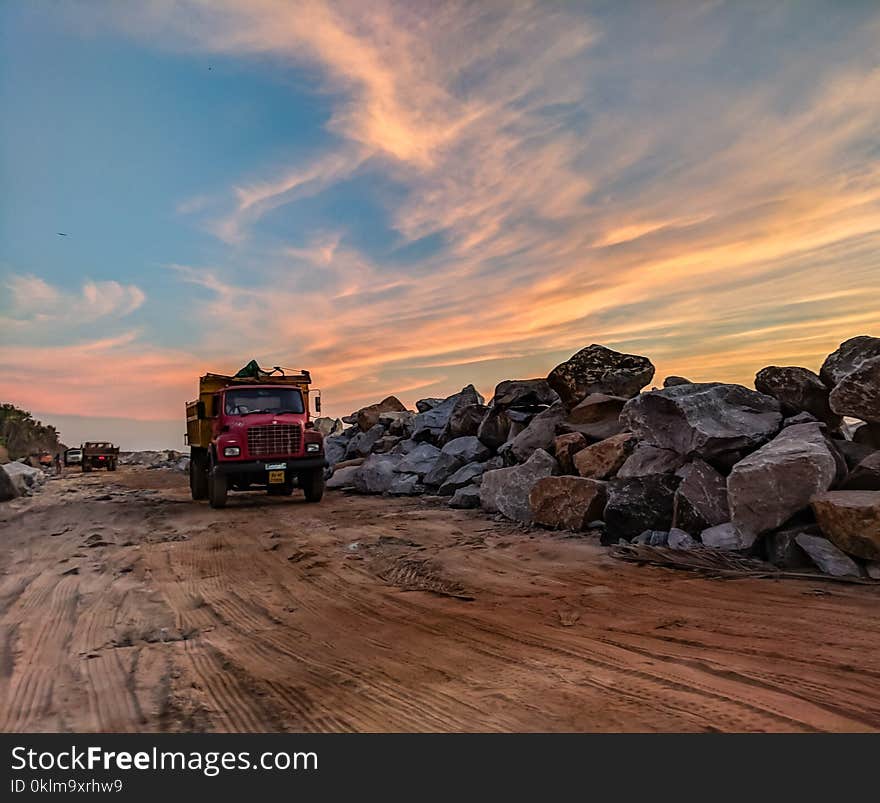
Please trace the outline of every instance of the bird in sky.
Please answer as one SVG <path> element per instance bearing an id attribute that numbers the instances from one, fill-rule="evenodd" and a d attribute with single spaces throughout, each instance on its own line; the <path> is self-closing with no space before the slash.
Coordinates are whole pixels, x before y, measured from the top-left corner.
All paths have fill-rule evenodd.
<path id="1" fill-rule="evenodd" d="M 69 235 L 67 233 L 57 232 L 58 237 L 59 236 L 66 237 Z"/>

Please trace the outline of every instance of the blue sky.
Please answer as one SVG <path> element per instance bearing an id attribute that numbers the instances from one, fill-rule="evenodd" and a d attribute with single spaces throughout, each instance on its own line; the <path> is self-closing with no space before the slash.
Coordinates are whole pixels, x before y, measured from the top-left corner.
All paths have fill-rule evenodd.
<path id="1" fill-rule="evenodd" d="M 745 382 L 767 363 L 817 365 L 843 338 L 878 331 L 880 276 L 880 11 L 874 3 L 598 3 L 502 2 L 422 3 L 241 0 L 122 3 L 33 1 L 0 5 L 0 183 L 0 396 L 58 421 L 72 442 L 112 427 L 131 433 L 131 446 L 180 446 L 180 412 L 204 370 L 234 370 L 249 359 L 311 369 L 334 415 L 395 392 L 405 401 L 453 392 L 471 380 L 487 394 L 501 378 L 540 375 L 591 341 L 648 355 L 664 373 Z"/>

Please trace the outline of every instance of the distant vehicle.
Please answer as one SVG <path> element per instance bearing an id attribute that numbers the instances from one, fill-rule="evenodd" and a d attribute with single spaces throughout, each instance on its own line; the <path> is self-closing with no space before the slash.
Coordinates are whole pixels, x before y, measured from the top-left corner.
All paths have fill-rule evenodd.
<path id="1" fill-rule="evenodd" d="M 262 371 L 253 361 L 234 376 L 207 373 L 199 379 L 199 398 L 186 404 L 187 442 L 191 449 L 190 472 L 191 495 L 194 500 L 207 499 L 211 507 L 220 508 L 226 506 L 228 490 L 249 490 L 252 486 L 263 487 L 272 495 L 291 495 L 296 485 L 303 490 L 307 502 L 320 502 L 324 491 L 324 469 L 326 464 L 322 435 L 309 419 L 309 398 L 311 378 L 308 370 L 288 375 L 278 367 L 269 372 Z M 320 392 L 313 389 L 315 410 L 320 413 Z"/>
<path id="2" fill-rule="evenodd" d="M 82 463 L 83 451 L 81 448 L 72 448 L 65 451 L 64 461 L 66 466 L 74 465 L 78 465 Z"/>
<path id="3" fill-rule="evenodd" d="M 39 454 L 38 460 L 40 467 L 44 468 L 51 468 L 53 462 L 53 458 L 52 454 L 46 451 L 44 451 Z"/>
<path id="4" fill-rule="evenodd" d="M 105 468 L 109 471 L 115 471 L 117 466 L 119 447 L 109 442 L 87 442 L 81 446 L 81 463 L 83 472 L 89 472 L 96 468 Z"/>

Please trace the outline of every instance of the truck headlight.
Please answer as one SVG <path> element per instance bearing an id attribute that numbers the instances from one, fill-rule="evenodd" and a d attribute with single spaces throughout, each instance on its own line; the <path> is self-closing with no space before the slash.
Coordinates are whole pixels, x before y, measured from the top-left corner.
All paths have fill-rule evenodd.
<path id="1" fill-rule="evenodd" d="M 225 457 L 234 457 L 240 455 L 240 447 L 236 446 L 226 446 L 223 453 Z"/>
<path id="2" fill-rule="evenodd" d="M 320 452 L 321 448 L 321 443 L 307 443 L 306 446 L 306 451 L 309 453 L 315 453 Z"/>

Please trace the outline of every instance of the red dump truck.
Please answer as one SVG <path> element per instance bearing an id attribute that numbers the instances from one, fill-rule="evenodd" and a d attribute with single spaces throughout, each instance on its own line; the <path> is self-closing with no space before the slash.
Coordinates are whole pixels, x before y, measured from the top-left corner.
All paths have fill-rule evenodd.
<path id="1" fill-rule="evenodd" d="M 191 495 L 194 500 L 207 499 L 211 507 L 220 508 L 226 506 L 228 491 L 265 488 L 269 494 L 290 495 L 296 486 L 302 489 L 308 502 L 320 502 L 324 489 L 324 471 L 326 464 L 322 434 L 315 429 L 309 414 L 310 393 L 314 400 L 315 411 L 320 413 L 320 391 L 310 389 L 311 379 L 308 371 L 289 372 L 277 367 L 267 373 L 253 361 L 234 376 L 209 373 L 199 378 L 199 398 L 186 404 L 187 443 L 190 447 L 190 479 Z"/>
<path id="2" fill-rule="evenodd" d="M 81 445 L 82 454 L 81 467 L 83 472 L 88 472 L 98 468 L 105 468 L 109 471 L 116 471 L 119 453 L 119 447 L 109 442 L 87 442 Z"/>

